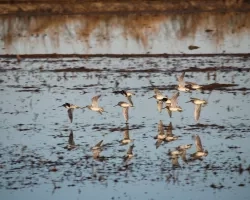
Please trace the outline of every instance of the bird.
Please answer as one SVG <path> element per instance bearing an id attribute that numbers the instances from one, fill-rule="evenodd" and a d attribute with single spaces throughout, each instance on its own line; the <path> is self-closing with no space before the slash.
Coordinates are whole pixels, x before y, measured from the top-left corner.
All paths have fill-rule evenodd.
<path id="1" fill-rule="evenodd" d="M 134 140 L 132 139 L 130 139 L 129 132 L 129 128 L 128 124 L 126 124 L 126 128 L 124 132 L 124 136 L 122 140 L 120 141 L 121 145 L 125 145 L 128 144 Z"/>
<path id="2" fill-rule="evenodd" d="M 93 157 L 94 159 L 98 159 L 100 156 L 100 154 L 102 150 L 102 145 L 101 147 L 103 140 L 101 140 L 101 141 L 96 144 L 96 145 L 91 148 L 92 154 L 93 152 Z"/>
<path id="3" fill-rule="evenodd" d="M 167 154 L 172 157 L 176 157 L 181 155 L 183 151 L 181 150 L 174 150 L 172 151 L 169 149 Z"/>
<path id="4" fill-rule="evenodd" d="M 156 94 L 151 97 L 147 99 L 155 98 L 157 101 L 167 101 L 168 99 L 168 97 L 163 95 L 160 91 L 159 89 L 155 88 L 154 89 L 154 93 Z"/>
<path id="5" fill-rule="evenodd" d="M 124 118 L 127 124 L 128 122 L 129 117 L 128 113 L 129 107 L 133 107 L 134 106 L 129 103 L 121 101 L 122 102 L 118 102 L 118 104 L 113 107 L 119 106 L 122 107 L 122 110 Z"/>
<path id="6" fill-rule="evenodd" d="M 166 105 L 166 107 L 165 107 L 170 117 L 172 117 L 172 112 L 175 111 L 182 112 L 182 109 L 179 105 L 178 107 L 177 101 L 178 95 L 179 97 L 179 92 L 175 93 L 171 99 L 171 103 L 170 105 Z"/>
<path id="7" fill-rule="evenodd" d="M 74 109 L 81 108 L 83 107 L 81 107 L 73 104 L 67 103 L 64 104 L 58 107 L 64 107 L 69 110 L 66 112 L 68 112 L 68 116 L 70 120 L 71 124 L 73 121 L 73 113 Z"/>
<path id="8" fill-rule="evenodd" d="M 164 130 L 163 124 L 161 119 L 158 124 L 158 134 L 159 135 L 155 136 L 155 139 L 157 139 L 156 144 L 155 142 L 156 148 L 157 149 L 159 147 L 166 137 Z"/>
<path id="9" fill-rule="evenodd" d="M 203 86 L 197 84 L 192 82 L 187 82 L 186 80 L 185 84 L 186 82 L 187 87 L 195 90 L 201 90 Z"/>
<path id="10" fill-rule="evenodd" d="M 188 101 L 185 103 L 192 102 L 193 104 L 200 105 L 206 105 L 207 103 L 207 101 L 205 100 L 200 99 L 191 97 L 189 101 Z"/>
<path id="11" fill-rule="evenodd" d="M 178 87 L 177 88 L 179 91 L 188 92 L 190 91 L 190 89 L 186 87 L 184 79 L 185 73 L 184 71 L 179 78 L 178 76 Z"/>
<path id="12" fill-rule="evenodd" d="M 166 133 L 165 141 L 170 142 L 178 139 L 179 137 L 178 136 L 174 136 L 172 132 L 173 126 L 172 128 L 172 123 L 170 122 L 168 127 Z"/>
<path id="13" fill-rule="evenodd" d="M 186 150 L 192 147 L 192 144 L 188 144 L 184 145 L 181 145 L 177 147 L 176 146 L 176 150 Z"/>
<path id="14" fill-rule="evenodd" d="M 121 94 L 125 96 L 128 100 L 131 105 L 133 106 L 132 95 L 136 95 L 133 93 L 128 91 L 122 90 L 120 91 L 113 91 L 114 94 Z"/>
<path id="15" fill-rule="evenodd" d="M 196 133 L 195 138 L 196 152 L 192 154 L 191 155 L 192 158 L 195 159 L 200 159 L 202 157 L 206 157 L 208 155 L 208 151 L 203 149 L 200 137 L 199 138 L 199 134 L 198 136 Z"/>
<path id="16" fill-rule="evenodd" d="M 170 107 L 171 103 L 171 100 L 177 98 L 178 98 L 179 94 L 179 92 L 177 92 L 173 94 L 172 97 L 167 99 L 167 101 L 165 101 L 166 105 L 169 105 Z M 176 98 L 176 96 L 177 96 L 177 97 Z"/>
<path id="17" fill-rule="evenodd" d="M 101 114 L 104 112 L 107 112 L 103 110 L 105 109 L 101 107 L 99 107 L 98 102 L 98 101 L 101 96 L 102 95 L 98 95 L 96 96 L 95 96 L 91 99 L 92 103 L 91 105 L 88 105 L 82 108 L 87 108 L 93 111 L 95 111 Z"/>
<path id="18" fill-rule="evenodd" d="M 125 162 L 132 158 L 133 156 L 133 152 L 134 144 L 130 146 L 126 154 L 123 158 L 124 162 Z"/>

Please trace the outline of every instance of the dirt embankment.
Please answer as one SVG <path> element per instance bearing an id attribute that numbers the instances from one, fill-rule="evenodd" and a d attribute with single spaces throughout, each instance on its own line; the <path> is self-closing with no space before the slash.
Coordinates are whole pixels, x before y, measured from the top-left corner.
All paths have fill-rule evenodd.
<path id="1" fill-rule="evenodd" d="M 0 15 L 45 15 L 55 15 L 59 14 L 61 15 L 84 14 L 93 14 L 97 13 L 104 14 L 122 14 L 135 12 L 138 13 L 149 13 L 170 12 L 174 13 L 197 12 L 228 12 L 232 11 L 245 12 L 250 12 L 250 0 L 226 0 L 222 1 L 206 0 L 179 0 L 181 1 L 171 0 L 166 1 L 160 0 L 149 1 L 143 0 L 98 0 L 100 1 L 91 0 L 87 1 L 83 0 L 18 0 L 0 0 Z"/>

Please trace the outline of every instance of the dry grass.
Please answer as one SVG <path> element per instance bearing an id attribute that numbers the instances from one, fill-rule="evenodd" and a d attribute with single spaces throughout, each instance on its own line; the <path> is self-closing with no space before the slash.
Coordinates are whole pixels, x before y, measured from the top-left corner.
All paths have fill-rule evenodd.
<path id="1" fill-rule="evenodd" d="M 93 13 L 97 12 L 101 13 L 118 12 L 116 13 L 131 12 L 162 12 L 166 11 L 171 12 L 183 12 L 212 11 L 225 10 L 223 11 L 239 9 L 240 10 L 250 10 L 250 4 L 248 0 L 226 0 L 222 1 L 208 0 L 170 0 L 166 1 L 160 0 L 151 1 L 139 0 L 129 0 L 125 1 L 117 0 L 88 1 L 80 0 L 51 0 L 53 1 L 45 0 L 14 0 L 10 1 L 6 0 L 7 1 L 1 1 L 0 8 L 0 14 L 21 14 L 28 15 L 33 14 L 33 15 L 56 14 L 80 14 Z"/>
<path id="2" fill-rule="evenodd" d="M 80 15 L 74 16 L 40 16 L 26 17 L 6 16 L 1 18 L 0 20 L 2 24 L 7 23 L 2 33 L 2 38 L 8 46 L 15 41 L 23 37 L 48 36 L 53 38 L 55 43 L 54 45 L 59 45 L 59 33 L 68 28 L 73 22 L 79 25 L 74 26 L 74 30 L 77 34 L 77 39 L 88 42 L 91 35 L 94 31 L 99 30 L 99 32 L 95 35 L 99 40 L 100 44 L 107 42 L 112 39 L 110 34 L 113 29 L 118 28 L 122 30 L 122 33 L 125 38 L 132 38 L 146 48 L 151 38 L 156 38 L 162 29 L 165 29 L 166 33 L 170 27 L 174 28 L 177 38 L 182 39 L 186 37 L 194 37 L 198 30 L 212 30 L 209 34 L 216 39 L 217 43 L 223 40 L 225 35 L 230 34 L 241 34 L 241 32 L 250 30 L 250 13 L 238 13 L 234 12 L 222 13 L 206 13 L 174 14 L 165 14 L 153 15 L 149 14 L 145 15 L 136 14 L 120 15 L 93 15 L 87 16 Z"/>
<path id="3" fill-rule="evenodd" d="M 94 33 L 100 44 L 107 43 L 112 40 L 111 31 L 116 28 L 121 29 L 123 37 L 127 38 L 132 38 L 146 48 L 151 40 L 157 37 L 164 28 L 167 38 L 170 28 L 174 29 L 178 39 L 182 39 L 186 37 L 194 37 L 198 30 L 212 30 L 208 34 L 215 39 L 218 44 L 223 40 L 225 35 L 230 34 L 240 34 L 245 31 L 250 31 L 250 13 L 243 9 L 248 9 L 250 4 L 242 0 L 225 0 L 223 4 L 219 1 L 193 0 L 185 1 L 178 1 L 173 0 L 165 1 L 144 1 L 136 0 L 131 4 L 132 1 L 95 1 L 87 2 L 79 0 L 65 1 L 65 4 L 55 4 L 59 1 L 54 0 L 52 4 L 42 0 L 37 3 L 28 4 L 21 1 L 17 4 L 1 4 L 0 9 L 0 14 L 2 8 L 7 15 L 0 16 L 0 23 L 5 25 L 2 30 L 1 37 L 4 41 L 7 47 L 17 40 L 27 37 L 40 37 L 44 38 L 48 36 L 53 39 L 53 44 L 56 48 L 60 45 L 59 40 L 59 33 L 67 29 L 70 35 L 72 24 L 78 24 L 78 26 L 74 26 L 74 30 L 77 34 L 77 38 L 73 36 L 73 39 L 79 39 L 85 42 L 89 47 L 89 38 Z M 201 12 L 205 9 L 210 12 Z M 167 10 L 172 12 L 161 12 Z M 64 13 L 74 13 L 67 15 Z M 136 9 L 137 12 L 131 12 Z M 139 10 L 147 12 L 138 12 Z M 96 33 L 97 29 L 100 32 Z"/>

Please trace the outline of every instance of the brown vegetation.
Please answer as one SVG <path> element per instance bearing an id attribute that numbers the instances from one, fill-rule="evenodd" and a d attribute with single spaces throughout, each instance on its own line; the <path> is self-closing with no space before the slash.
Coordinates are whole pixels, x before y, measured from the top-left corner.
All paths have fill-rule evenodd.
<path id="1" fill-rule="evenodd" d="M 62 14 L 95 14 L 96 12 L 103 13 L 114 13 L 121 14 L 131 12 L 153 12 L 157 13 L 162 12 L 190 12 L 213 11 L 245 11 L 249 11 L 250 7 L 250 4 L 248 0 L 226 0 L 222 1 L 208 0 L 166 0 L 168 1 L 160 0 L 153 0 L 149 1 L 143 0 L 89 0 L 34 0 L 0 0 L 0 11 L 1 15 L 5 14 L 10 15 L 10 14 L 35 15 Z"/>
<path id="2" fill-rule="evenodd" d="M 177 40 L 189 36 L 194 37 L 198 30 L 202 30 L 218 44 L 223 40 L 226 34 L 240 34 L 245 31 L 250 31 L 250 5 L 249 1 L 239 0 L 212 1 L 202 0 L 185 0 L 177 1 L 173 0 L 163 1 L 144 1 L 140 0 L 118 1 L 119 0 L 99 1 L 67 0 L 36 0 L 32 1 L 24 0 L 2 0 L 0 3 L 0 23 L 5 24 L 2 29 L 1 38 L 5 43 L 5 47 L 20 39 L 35 37 L 40 37 L 43 39 L 47 36 L 53 39 L 54 47 L 59 47 L 59 34 L 61 31 L 68 30 L 69 38 L 71 37 L 75 40 L 80 40 L 84 42 L 88 45 L 90 36 L 96 29 L 99 32 L 94 36 L 99 39 L 100 44 L 107 42 L 113 39 L 110 34 L 112 29 L 117 28 L 121 29 L 125 39 L 132 38 L 144 47 L 146 47 L 152 38 L 156 38 L 161 31 L 165 31 L 166 37 L 169 37 L 169 32 L 171 28 L 175 31 Z M 72 28 L 72 22 L 79 24 L 73 27 L 76 36 L 71 36 Z"/>

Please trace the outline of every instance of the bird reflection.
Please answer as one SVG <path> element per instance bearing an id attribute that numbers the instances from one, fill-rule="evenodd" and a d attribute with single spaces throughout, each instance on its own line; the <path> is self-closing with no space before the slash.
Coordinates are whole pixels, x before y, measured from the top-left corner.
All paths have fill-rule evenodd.
<path id="1" fill-rule="evenodd" d="M 172 156 L 171 158 L 172 164 L 172 168 L 176 169 L 174 168 L 180 168 L 181 167 L 178 161 L 179 157 L 180 156 Z"/>
<path id="2" fill-rule="evenodd" d="M 134 141 L 132 140 L 134 139 L 130 139 L 129 132 L 129 126 L 130 125 L 126 124 L 126 127 L 124 131 L 124 135 L 122 140 L 120 141 L 121 145 L 126 145 Z"/>
<path id="3" fill-rule="evenodd" d="M 73 136 L 74 138 L 73 134 L 73 131 L 71 130 L 69 135 L 68 144 L 66 147 L 67 150 L 71 150 L 76 148 L 75 142 Z"/>
<path id="4" fill-rule="evenodd" d="M 133 152 L 134 144 L 130 146 L 126 154 L 123 158 L 123 161 L 126 162 L 132 158 L 133 156 Z"/>
<path id="5" fill-rule="evenodd" d="M 97 143 L 94 147 L 91 148 L 91 150 L 93 154 L 93 159 L 97 160 L 98 161 L 103 161 L 104 159 L 104 157 L 101 157 L 100 154 L 102 151 L 103 150 L 102 147 L 103 140 L 101 140 L 101 141 Z"/>
<path id="6" fill-rule="evenodd" d="M 165 139 L 166 137 L 164 130 L 164 127 L 161 119 L 158 124 L 158 135 L 153 138 L 157 139 L 157 140 L 155 144 L 156 148 L 157 149 Z"/>
<path id="7" fill-rule="evenodd" d="M 178 139 L 179 137 L 178 136 L 174 136 L 172 132 L 173 128 L 172 123 L 170 122 L 168 127 L 166 133 L 165 141 L 170 142 Z"/>
<path id="8" fill-rule="evenodd" d="M 192 154 L 191 155 L 192 160 L 194 160 L 198 159 L 202 160 L 202 157 L 206 157 L 208 155 L 208 151 L 203 149 L 203 148 L 200 137 L 198 136 L 200 135 L 196 135 L 195 138 L 196 152 Z"/>

